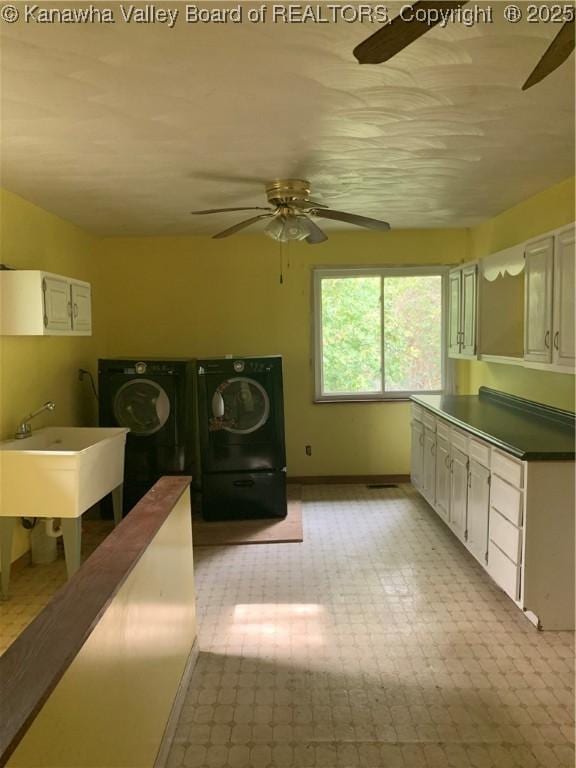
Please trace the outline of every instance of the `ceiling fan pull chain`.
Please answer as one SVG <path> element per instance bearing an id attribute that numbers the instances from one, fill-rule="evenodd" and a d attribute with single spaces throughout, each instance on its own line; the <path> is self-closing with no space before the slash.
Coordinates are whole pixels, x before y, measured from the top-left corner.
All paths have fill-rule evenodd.
<path id="1" fill-rule="evenodd" d="M 284 281 L 283 274 L 283 257 L 284 243 L 281 241 L 279 241 L 279 245 L 280 265 L 280 272 L 279 281 L 281 285 L 282 285 Z"/>

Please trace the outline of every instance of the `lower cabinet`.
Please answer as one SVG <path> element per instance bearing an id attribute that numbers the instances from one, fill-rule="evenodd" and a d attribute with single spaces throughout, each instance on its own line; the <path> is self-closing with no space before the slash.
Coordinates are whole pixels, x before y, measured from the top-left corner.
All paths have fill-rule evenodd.
<path id="1" fill-rule="evenodd" d="M 436 484 L 436 432 L 426 427 L 424 428 L 423 451 L 423 486 L 422 491 L 425 498 L 433 505 L 435 504 Z"/>
<path id="2" fill-rule="evenodd" d="M 468 469 L 468 457 L 460 450 L 452 445 L 451 454 L 450 504 L 449 519 L 449 525 L 457 536 L 463 541 L 465 540 L 467 509 Z"/>
<path id="3" fill-rule="evenodd" d="M 419 490 L 422 490 L 423 464 L 423 451 L 424 429 L 423 425 L 420 421 L 413 419 L 411 425 L 411 481 L 413 486 Z"/>
<path id="4" fill-rule="evenodd" d="M 432 417 L 428 409 L 417 406 L 413 409 L 412 430 L 412 483 L 498 585 L 540 629 L 571 630 L 575 628 L 574 461 L 556 461 L 524 462 L 438 417 Z"/>
<path id="5" fill-rule="evenodd" d="M 449 521 L 450 499 L 451 490 L 450 447 L 449 439 L 438 434 L 436 445 L 436 510 L 441 517 L 447 522 Z"/>
<path id="6" fill-rule="evenodd" d="M 490 496 L 490 470 L 472 458 L 469 463 L 468 474 L 467 528 L 466 537 L 466 545 L 470 552 L 485 566 L 488 561 L 488 539 Z"/>

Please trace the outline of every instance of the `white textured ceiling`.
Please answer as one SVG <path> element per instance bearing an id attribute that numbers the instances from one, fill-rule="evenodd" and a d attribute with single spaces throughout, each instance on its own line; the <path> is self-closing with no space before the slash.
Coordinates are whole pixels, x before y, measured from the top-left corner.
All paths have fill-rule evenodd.
<path id="1" fill-rule="evenodd" d="M 2 24 L 2 182 L 8 189 L 100 235 L 213 233 L 243 218 L 243 214 L 190 217 L 193 208 L 265 204 L 263 182 L 274 177 L 297 176 L 311 180 L 315 197 L 335 208 L 386 219 L 395 227 L 470 227 L 573 173 L 574 163 L 574 57 L 543 82 L 525 93 L 520 87 L 560 27 L 555 24 L 506 23 L 502 17 L 503 4 L 495 2 L 494 23 L 436 28 L 386 64 L 359 66 L 351 49 L 379 26 L 368 23 L 186 24 L 181 18 L 175 26 L 122 24 L 118 5 L 95 2 L 94 6 L 116 8 L 117 24 Z M 158 3 L 184 12 L 184 3 Z M 49 7 L 82 6 L 50 2 Z M 401 3 L 388 3 L 393 12 Z"/>

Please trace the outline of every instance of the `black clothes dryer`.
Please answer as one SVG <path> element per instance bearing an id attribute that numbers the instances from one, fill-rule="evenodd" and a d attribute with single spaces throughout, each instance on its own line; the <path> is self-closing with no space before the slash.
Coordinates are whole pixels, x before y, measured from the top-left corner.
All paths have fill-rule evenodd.
<path id="1" fill-rule="evenodd" d="M 195 439 L 194 392 L 195 364 L 193 360 L 185 359 L 100 359 L 99 364 L 99 426 L 121 426 L 130 428 L 126 444 L 124 490 L 124 511 L 128 512 L 162 475 L 194 474 Z"/>
<path id="2" fill-rule="evenodd" d="M 282 359 L 278 356 L 265 357 L 219 358 L 199 360 L 197 364 L 198 380 L 198 424 L 202 480 L 202 513 L 206 520 L 284 517 L 286 513 L 286 467 L 283 402 Z"/>

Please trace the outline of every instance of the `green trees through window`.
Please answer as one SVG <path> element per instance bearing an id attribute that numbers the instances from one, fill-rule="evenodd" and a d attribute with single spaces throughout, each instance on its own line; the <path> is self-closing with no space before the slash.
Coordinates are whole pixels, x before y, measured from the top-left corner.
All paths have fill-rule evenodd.
<path id="1" fill-rule="evenodd" d="M 442 301 L 443 279 L 441 274 L 387 274 L 385 270 L 377 271 L 372 270 L 365 273 L 339 274 L 332 276 L 317 274 L 316 315 L 321 312 L 321 331 L 319 335 L 322 381 L 321 396 L 356 394 L 372 395 L 422 391 L 437 391 L 442 389 Z"/>

